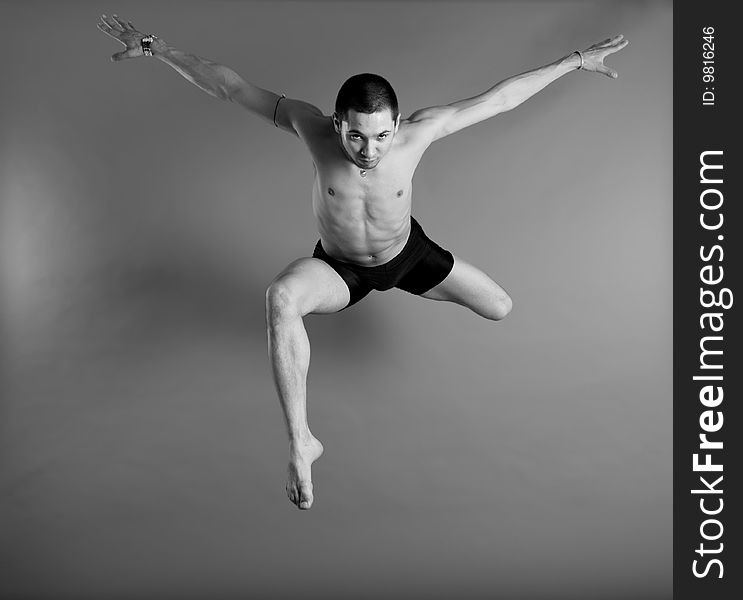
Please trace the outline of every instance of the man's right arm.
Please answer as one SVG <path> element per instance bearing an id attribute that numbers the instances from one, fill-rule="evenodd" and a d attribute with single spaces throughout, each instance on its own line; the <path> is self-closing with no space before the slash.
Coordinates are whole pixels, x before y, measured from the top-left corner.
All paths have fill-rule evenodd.
<path id="1" fill-rule="evenodd" d="M 158 49 L 153 42 L 153 55 L 173 68 L 189 81 L 207 93 L 219 99 L 235 103 L 282 129 L 300 137 L 304 122 L 309 118 L 323 116 L 320 110 L 308 103 L 283 97 L 278 94 L 261 88 L 247 81 L 230 68 L 210 60 L 172 48 L 163 43 Z"/>
<path id="2" fill-rule="evenodd" d="M 181 75 L 187 80 L 208 94 L 216 98 L 237 103 L 266 120 L 273 122 L 274 109 L 281 96 L 275 93 L 261 88 L 243 79 L 240 75 L 230 68 L 208 59 L 170 47 L 164 41 L 157 39 L 152 44 L 153 56 L 175 69 Z"/>
<path id="3" fill-rule="evenodd" d="M 310 104 L 296 100 L 284 99 L 278 94 L 261 88 L 245 80 L 231 68 L 208 59 L 173 48 L 160 38 L 155 38 L 150 45 L 152 55 L 173 68 L 186 79 L 213 97 L 238 104 L 255 114 L 285 130 L 301 137 L 304 122 L 313 117 L 322 117 L 321 111 Z M 142 56 L 141 41 L 144 35 L 133 27 L 132 22 L 124 22 L 115 15 L 111 18 L 104 15 L 98 28 L 125 45 L 127 49 L 111 57 L 115 61 Z"/>

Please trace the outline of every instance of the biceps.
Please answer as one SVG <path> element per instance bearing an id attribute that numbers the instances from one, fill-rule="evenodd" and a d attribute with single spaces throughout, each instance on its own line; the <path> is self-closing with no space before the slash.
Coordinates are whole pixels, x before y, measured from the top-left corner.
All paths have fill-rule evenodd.
<path id="1" fill-rule="evenodd" d="M 245 83 L 246 84 L 233 87 L 229 94 L 229 99 L 233 102 L 240 105 L 266 119 L 272 119 L 273 112 L 277 96 L 276 94 L 249 84 Z"/>
<path id="2" fill-rule="evenodd" d="M 482 121 L 492 117 L 506 110 L 505 106 L 497 101 L 497 97 L 488 101 L 466 100 L 455 103 L 449 106 L 451 110 L 442 124 L 440 130 L 438 137 L 443 137 Z"/>
<path id="3" fill-rule="evenodd" d="M 291 99 L 246 83 L 233 89 L 229 96 L 230 100 L 244 107 L 285 131 L 298 135 L 304 125 L 308 120 L 322 116 L 322 111 L 310 104 L 299 100 Z"/>
<path id="4" fill-rule="evenodd" d="M 303 101 L 288 98 L 282 99 L 279 97 L 271 118 L 275 115 L 275 124 L 280 128 L 302 137 L 302 132 L 315 123 L 324 116 L 321 110 L 313 105 Z"/>
<path id="5" fill-rule="evenodd" d="M 484 120 L 504 111 L 505 107 L 493 100 L 486 102 L 481 99 L 475 98 L 456 102 L 448 105 L 424 109 L 411 115 L 410 120 L 425 124 L 431 135 L 431 142 L 452 134 L 464 128 Z"/>

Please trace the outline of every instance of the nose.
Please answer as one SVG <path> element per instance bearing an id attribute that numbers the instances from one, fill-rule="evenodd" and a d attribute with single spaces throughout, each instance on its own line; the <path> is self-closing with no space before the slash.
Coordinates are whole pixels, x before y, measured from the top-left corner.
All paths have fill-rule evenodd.
<path id="1" fill-rule="evenodd" d="M 363 147 L 362 148 L 360 152 L 363 157 L 366 158 L 370 158 L 372 157 L 374 153 L 370 143 L 368 144 Z"/>

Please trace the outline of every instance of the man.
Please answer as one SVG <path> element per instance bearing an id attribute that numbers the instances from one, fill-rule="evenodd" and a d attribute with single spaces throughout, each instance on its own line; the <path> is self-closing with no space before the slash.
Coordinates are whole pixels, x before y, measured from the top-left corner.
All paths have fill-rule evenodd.
<path id="1" fill-rule="evenodd" d="M 306 381 L 311 349 L 302 318 L 309 313 L 335 313 L 357 302 L 372 290 L 384 290 L 396 287 L 425 298 L 459 303 L 493 322 L 509 314 L 513 304 L 507 293 L 485 273 L 431 241 L 411 214 L 412 176 L 425 150 L 436 140 L 515 107 L 560 77 L 574 70 L 597 72 L 616 79 L 617 73 L 603 64 L 604 58 L 628 45 L 621 35 L 569 54 L 552 63 L 502 81 L 480 95 L 444 106 L 425 107 L 402 120 L 394 91 L 385 78 L 370 74 L 355 75 L 345 82 L 338 93 L 334 114 L 328 117 L 313 105 L 265 90 L 246 81 L 228 67 L 173 48 L 155 36 L 142 34 L 129 22 L 103 15 L 97 27 L 126 46 L 125 50 L 112 56 L 113 61 L 151 55 L 171 66 L 185 78 L 214 97 L 236 103 L 304 141 L 312 157 L 316 171 L 312 191 L 313 209 L 320 236 L 312 257 L 296 259 L 274 279 L 266 292 L 266 307 L 269 353 L 278 394 L 287 423 L 290 445 L 287 495 L 301 509 L 309 509 L 314 501 L 310 466 L 323 453 L 323 445 L 310 433 L 306 411 Z"/>

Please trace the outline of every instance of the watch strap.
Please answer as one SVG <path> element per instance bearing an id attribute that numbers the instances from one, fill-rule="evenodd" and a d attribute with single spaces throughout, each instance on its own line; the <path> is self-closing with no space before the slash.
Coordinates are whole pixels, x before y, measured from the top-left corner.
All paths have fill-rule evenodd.
<path id="1" fill-rule="evenodd" d="M 151 45 L 156 38 L 153 34 L 149 34 L 142 37 L 141 41 L 141 45 L 143 52 L 144 56 L 153 56 Z"/>

